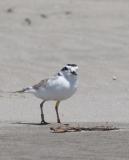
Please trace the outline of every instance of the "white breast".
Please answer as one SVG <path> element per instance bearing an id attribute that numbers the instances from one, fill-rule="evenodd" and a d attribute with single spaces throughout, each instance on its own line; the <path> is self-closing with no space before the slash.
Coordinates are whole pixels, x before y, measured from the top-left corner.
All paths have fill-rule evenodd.
<path id="1" fill-rule="evenodd" d="M 34 93 L 36 97 L 37 96 L 39 98 L 43 99 L 44 100 L 64 100 L 71 97 L 75 92 L 77 88 L 77 84 L 76 80 L 74 81 L 69 81 L 62 76 L 57 77 L 59 78 L 52 80 L 54 79 L 50 79 L 48 82 L 48 83 L 47 87 L 43 88 L 42 87 Z"/>

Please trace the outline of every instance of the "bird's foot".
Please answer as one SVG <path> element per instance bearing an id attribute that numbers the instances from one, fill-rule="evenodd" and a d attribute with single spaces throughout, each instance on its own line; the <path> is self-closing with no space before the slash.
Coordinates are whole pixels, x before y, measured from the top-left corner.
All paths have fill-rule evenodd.
<path id="1" fill-rule="evenodd" d="M 41 121 L 41 125 L 46 125 L 51 124 L 45 121 Z"/>
<path id="2" fill-rule="evenodd" d="M 57 123 L 61 124 L 61 123 L 60 119 L 57 119 Z"/>

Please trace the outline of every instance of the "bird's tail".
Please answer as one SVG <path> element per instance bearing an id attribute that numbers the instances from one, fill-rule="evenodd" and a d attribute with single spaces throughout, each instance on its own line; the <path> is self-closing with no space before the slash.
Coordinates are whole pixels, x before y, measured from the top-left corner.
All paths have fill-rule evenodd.
<path id="1" fill-rule="evenodd" d="M 32 88 L 33 87 L 29 87 L 25 88 L 22 88 L 24 89 L 12 92 L 13 93 L 27 93 L 31 92 Z"/>
<path id="2" fill-rule="evenodd" d="M 23 90 L 13 91 L 4 91 L 0 90 L 0 97 L 12 97 L 13 95 L 16 96 L 17 94 L 18 92 L 18 94 L 27 93 L 33 93 L 36 91 L 32 88 L 34 87 L 29 87 L 25 88 L 21 89 Z"/>

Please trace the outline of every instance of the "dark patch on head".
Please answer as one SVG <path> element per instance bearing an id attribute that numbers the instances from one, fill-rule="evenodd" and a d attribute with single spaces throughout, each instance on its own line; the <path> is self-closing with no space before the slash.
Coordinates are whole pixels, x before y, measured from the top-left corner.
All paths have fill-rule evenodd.
<path id="1" fill-rule="evenodd" d="M 69 69 L 66 67 L 64 67 L 60 70 L 63 71 L 67 71 Z"/>
<path id="2" fill-rule="evenodd" d="M 67 66 L 77 67 L 77 65 L 75 64 L 67 64 Z"/>

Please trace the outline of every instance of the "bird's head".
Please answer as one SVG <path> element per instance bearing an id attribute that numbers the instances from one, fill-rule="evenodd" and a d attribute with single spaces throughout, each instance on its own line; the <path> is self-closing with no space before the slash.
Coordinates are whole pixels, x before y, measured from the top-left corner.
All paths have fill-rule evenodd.
<path id="1" fill-rule="evenodd" d="M 77 75 L 78 67 L 76 64 L 68 64 L 66 65 L 61 69 L 60 73 L 64 75 L 66 77 L 77 77 L 78 73 Z"/>

